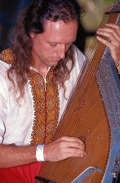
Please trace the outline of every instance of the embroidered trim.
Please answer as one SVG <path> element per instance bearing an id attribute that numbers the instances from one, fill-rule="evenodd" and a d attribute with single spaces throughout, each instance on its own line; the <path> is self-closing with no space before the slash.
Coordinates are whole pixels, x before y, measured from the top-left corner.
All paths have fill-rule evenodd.
<path id="1" fill-rule="evenodd" d="M 13 55 L 11 49 L 5 49 L 7 50 L 3 50 L 0 55 L 0 60 L 1 60 L 9 64 L 13 63 L 14 59 L 13 60 Z"/>
<path id="2" fill-rule="evenodd" d="M 59 107 L 58 90 L 58 86 L 55 78 L 53 74 L 53 68 L 51 68 L 48 73 L 46 79 L 47 83 L 46 84 L 46 90 L 45 92 L 45 87 L 44 80 L 41 74 L 35 71 L 31 70 L 29 75 L 30 83 L 32 87 L 32 91 L 33 95 L 35 112 L 35 116 L 33 128 L 31 144 L 42 144 L 46 143 L 51 142 L 57 126 L 59 113 Z"/>

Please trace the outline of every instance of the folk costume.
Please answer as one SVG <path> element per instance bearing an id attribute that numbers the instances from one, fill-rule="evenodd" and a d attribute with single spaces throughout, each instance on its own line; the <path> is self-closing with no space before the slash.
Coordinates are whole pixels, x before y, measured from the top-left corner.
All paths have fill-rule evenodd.
<path id="1" fill-rule="evenodd" d="M 50 142 L 54 134 L 61 117 L 62 117 L 64 111 L 73 88 L 74 88 L 78 76 L 81 71 L 85 58 L 83 54 L 73 45 L 74 53 L 75 64 L 70 74 L 70 77 L 65 81 L 66 91 L 64 97 L 64 88 L 60 87 L 55 78 L 53 72 L 53 67 L 49 68 L 48 72 L 45 78 L 34 68 L 31 66 L 29 75 L 28 76 L 28 81 L 25 87 L 25 91 L 24 98 L 20 98 L 19 103 L 18 100 L 19 92 L 16 96 L 13 89 L 12 82 L 8 78 L 7 71 L 12 63 L 13 59 L 12 53 L 10 49 L 3 51 L 0 56 L 1 61 L 0 62 L 0 143 L 3 144 L 21 146 L 33 144 L 44 144 Z M 32 164 L 31 164 L 13 168 L 0 169 L 0 182 L 9 183 L 13 181 L 19 183 L 35 183 L 35 176 L 38 175 L 39 169 L 40 171 L 41 162 L 37 162 Z M 71 62 L 69 61 L 67 66 L 70 67 Z"/>

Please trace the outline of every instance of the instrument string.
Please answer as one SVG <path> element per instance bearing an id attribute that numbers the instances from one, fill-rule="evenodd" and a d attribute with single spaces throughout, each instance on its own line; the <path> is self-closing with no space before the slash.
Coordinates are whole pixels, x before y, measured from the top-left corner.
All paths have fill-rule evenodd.
<path id="1" fill-rule="evenodd" d="M 85 55 L 88 61 L 90 62 L 92 60 L 95 53 L 99 45 L 97 44 L 99 43 L 97 39 L 94 39 L 91 43 L 89 47 L 85 53 Z M 105 14 L 103 19 L 99 26 L 99 28 L 101 28 L 105 26 L 105 25 L 108 21 L 109 15 L 107 14 Z"/>
<path id="2" fill-rule="evenodd" d="M 91 178 L 90 178 L 88 183 L 92 183 L 92 181 L 96 172 L 96 170 L 94 170 L 94 172 L 92 174 Z"/>

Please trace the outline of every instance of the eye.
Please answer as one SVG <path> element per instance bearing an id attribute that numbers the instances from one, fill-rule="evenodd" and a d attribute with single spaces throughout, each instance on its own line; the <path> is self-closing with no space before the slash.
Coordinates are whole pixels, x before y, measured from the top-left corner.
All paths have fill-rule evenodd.
<path id="1" fill-rule="evenodd" d="M 57 46 L 57 43 L 50 43 L 49 42 L 50 46 L 54 47 Z"/>
<path id="2" fill-rule="evenodd" d="M 67 43 L 66 46 L 72 45 L 71 44 L 71 43 Z"/>
<path id="3" fill-rule="evenodd" d="M 71 43 L 67 43 L 66 46 L 69 47 L 71 46 L 73 42 L 69 42 Z"/>

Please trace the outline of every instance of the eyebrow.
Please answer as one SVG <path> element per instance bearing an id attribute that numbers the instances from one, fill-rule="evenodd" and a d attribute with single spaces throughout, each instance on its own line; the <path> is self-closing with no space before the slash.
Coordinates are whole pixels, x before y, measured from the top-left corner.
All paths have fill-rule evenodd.
<path id="1" fill-rule="evenodd" d="M 58 42 L 53 42 L 47 41 L 48 43 L 53 44 L 63 44 Z M 72 43 L 76 41 L 76 39 L 73 39 L 75 40 L 65 43 L 68 44 Z"/>

